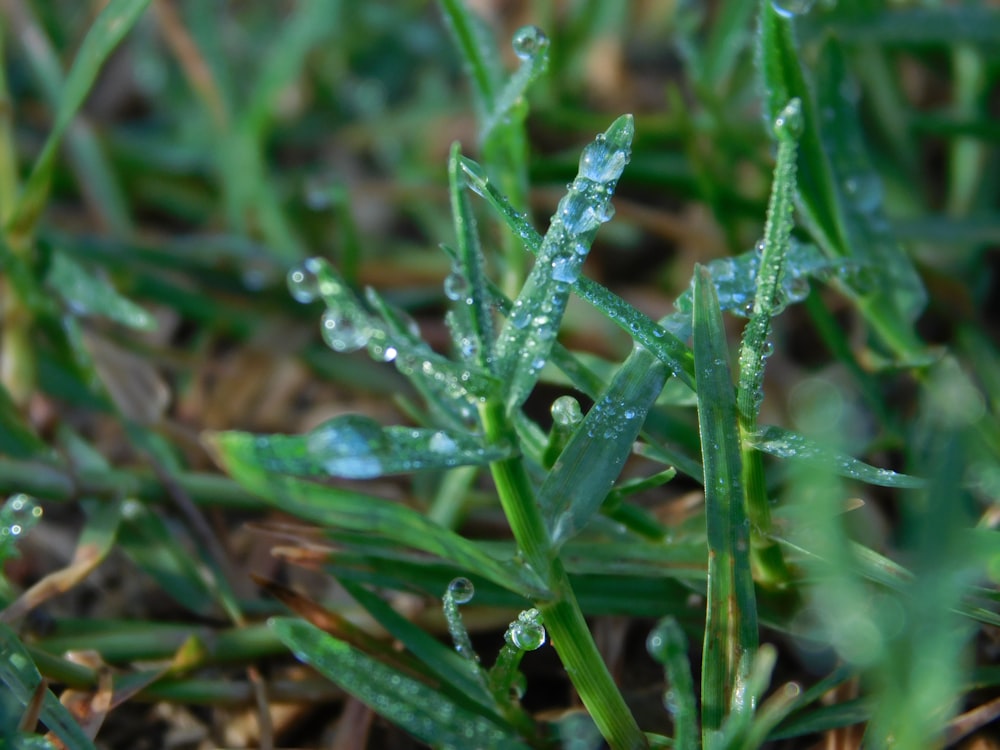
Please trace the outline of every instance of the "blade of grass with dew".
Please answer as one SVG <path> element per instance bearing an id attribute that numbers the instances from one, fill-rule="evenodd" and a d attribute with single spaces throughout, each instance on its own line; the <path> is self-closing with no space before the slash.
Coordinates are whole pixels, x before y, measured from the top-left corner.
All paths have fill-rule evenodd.
<path id="1" fill-rule="evenodd" d="M 492 104 L 491 108 L 479 129 L 479 142 L 486 145 L 493 137 L 496 130 L 501 127 L 509 128 L 513 109 L 524 106 L 523 99 L 529 87 L 547 71 L 549 62 L 549 39 L 541 30 L 534 26 L 524 26 L 515 33 L 512 43 L 515 53 L 521 62 L 518 69 L 501 90 Z"/>
<path id="2" fill-rule="evenodd" d="M 581 276 L 573 282 L 574 292 L 603 313 L 637 342 L 653 353 L 689 386 L 693 386 L 693 367 L 690 349 L 680 340 L 606 288 L 586 277 Z M 541 251 L 543 239 L 529 222 L 526 216 L 516 210 L 502 194 L 494 187 L 479 164 L 464 156 L 459 159 L 467 183 L 471 189 L 486 200 L 493 208 L 499 218 L 517 236 L 521 239 L 526 249 L 537 256 Z"/>
<path id="3" fill-rule="evenodd" d="M 364 415 L 346 415 L 326 421 L 305 435 L 262 435 L 228 430 L 221 439 L 229 460 L 255 465 L 269 472 L 301 477 L 339 477 L 353 479 L 366 479 L 389 475 L 470 465 L 482 466 L 512 455 L 512 447 L 487 446 L 474 436 L 454 431 L 396 426 L 384 427 Z"/>
<path id="4" fill-rule="evenodd" d="M 850 176 L 835 174 L 828 149 L 841 147 L 840 140 L 823 140 L 826 132 L 818 105 L 800 62 L 801 58 L 790 19 L 776 10 L 770 0 L 761 0 L 757 38 L 757 59 L 761 71 L 765 117 L 773 122 L 791 99 L 798 98 L 802 106 L 803 128 L 799 143 L 797 178 L 798 202 L 809 229 L 825 252 L 834 257 L 854 259 L 862 249 L 854 247 L 845 222 L 845 196 L 838 190 L 838 184 Z M 921 353 L 922 345 L 913 332 L 906 312 L 897 308 L 893 300 L 879 291 L 881 284 L 877 284 L 869 294 L 857 289 L 866 318 L 897 356 L 904 359 Z M 849 106 L 831 95 L 824 98 L 824 113 L 833 103 L 835 116 L 854 119 L 854 105 Z M 902 276 L 910 261 L 898 252 L 893 256 L 891 268 L 871 268 L 872 273 L 887 273 Z M 885 288 L 891 288 L 891 278 L 884 280 Z"/>
<path id="5" fill-rule="evenodd" d="M 744 328 L 739 354 L 739 378 L 737 386 L 737 408 L 741 440 L 743 483 L 747 504 L 746 511 L 752 527 L 752 556 L 760 580 L 766 584 L 778 586 L 785 584 L 791 576 L 784 563 L 780 547 L 767 537 L 771 528 L 770 507 L 761 455 L 746 442 L 746 436 L 756 433 L 757 418 L 763 398 L 763 381 L 766 360 L 773 348 L 773 342 L 768 341 L 772 318 L 781 312 L 787 303 L 782 297 L 781 277 L 786 273 L 787 252 L 794 223 L 793 197 L 795 192 L 797 143 L 802 131 L 801 100 L 791 99 L 773 122 L 773 132 L 779 142 L 773 183 L 762 244 L 760 265 L 750 320 Z"/>
<path id="6" fill-rule="evenodd" d="M 286 618 L 275 618 L 270 621 L 270 626 L 300 660 L 315 667 L 326 677 L 379 713 L 423 741 L 445 747 L 468 747 L 528 749 L 510 728 L 494 722 L 461 706 L 429 686 L 383 664 L 305 622 Z"/>
<path id="7" fill-rule="evenodd" d="M 519 593 L 545 598 L 548 593 L 545 587 L 523 567 L 499 561 L 481 550 L 476 544 L 431 522 L 421 514 L 407 507 L 359 493 L 293 479 L 272 473 L 241 452 L 239 447 L 231 451 L 226 433 L 216 433 L 205 438 L 226 471 L 238 482 L 277 507 L 300 518 L 332 527 L 358 532 L 379 534 L 400 544 L 418 549 L 452 562 Z"/>
<path id="8" fill-rule="evenodd" d="M 467 74 L 472 84 L 473 103 L 481 123 L 493 109 L 503 72 L 499 59 L 499 54 L 492 36 L 485 27 L 481 19 L 467 7 L 465 0 L 440 0 L 440 4 L 449 29 L 453 36 L 460 53 Z"/>
<path id="9" fill-rule="evenodd" d="M 452 308 L 462 328 L 467 344 L 460 340 L 458 350 L 464 354 L 468 351 L 474 363 L 485 371 L 489 371 L 493 358 L 494 327 L 481 246 L 474 216 L 467 197 L 462 189 L 464 182 L 460 165 L 460 149 L 457 143 L 452 146 L 448 165 L 449 193 L 458 251 L 452 273 L 446 280 L 446 294 L 454 303 Z"/>
<path id="10" fill-rule="evenodd" d="M 698 714 L 690 663 L 688 659 L 688 639 L 675 618 L 668 617 L 661 620 L 651 632 L 647 640 L 647 650 L 653 658 L 664 666 L 666 679 L 669 687 L 662 698 L 673 725 L 673 747 L 677 750 L 698 750 Z"/>
<path id="11" fill-rule="evenodd" d="M 636 347 L 604 392 L 578 426 L 538 491 L 538 501 L 546 518 L 554 550 L 582 530 L 603 504 L 620 473 L 645 420 L 668 377 L 668 369 L 643 347 Z"/>
<path id="12" fill-rule="evenodd" d="M 730 372 L 722 316 L 708 272 L 697 266 L 694 293 L 693 341 L 703 462 L 708 548 L 708 593 L 702 675 L 702 723 L 703 743 L 707 746 L 721 727 L 736 685 L 745 680 L 750 656 L 756 651 L 758 636 L 755 598 L 749 556 L 750 532 L 744 501 L 737 405 Z"/>
<path id="13" fill-rule="evenodd" d="M 56 251 L 52 255 L 46 279 L 46 283 L 58 297 L 62 299 L 76 316 L 100 316 L 134 329 L 148 331 L 155 329 L 156 321 L 144 308 L 119 293 L 108 280 L 90 272 L 66 254 Z"/>
<path id="14" fill-rule="evenodd" d="M 592 143 L 585 147 L 580 159 L 578 175 L 559 205 L 540 248 L 538 257 L 499 334 L 496 350 L 498 374 L 507 388 L 505 403 L 509 412 L 520 406 L 534 387 L 542 368 L 549 358 L 569 296 L 571 284 L 579 278 L 582 265 L 599 227 L 613 216 L 610 200 L 617 182 L 629 159 L 634 127 L 632 116 L 621 116 Z"/>
<path id="15" fill-rule="evenodd" d="M 35 692 L 43 685 L 42 679 L 29 654 L 15 632 L 0 622 L 0 679 L 7 687 L 16 700 L 23 706 L 27 706 L 32 702 Z M 83 731 L 73 714 L 63 706 L 50 690 L 43 688 L 44 692 L 40 716 L 46 727 L 62 741 L 69 750 L 94 750 L 95 746 Z"/>
<path id="16" fill-rule="evenodd" d="M 32 168 L 13 213 L 5 226 L 13 246 L 23 246 L 24 239 L 32 233 L 45 203 L 58 149 L 74 117 L 89 93 L 104 62 L 137 21 L 151 0 L 110 0 L 94 21 L 82 43 L 65 82 L 53 126 Z"/>
<path id="17" fill-rule="evenodd" d="M 745 436 L 746 443 L 760 451 L 781 458 L 809 463 L 818 462 L 832 467 L 833 471 L 840 476 L 879 486 L 910 489 L 923 487 L 926 483 L 925 479 L 877 467 L 843 454 L 828 452 L 818 443 L 801 434 L 776 426 L 765 426 L 753 434 Z"/>

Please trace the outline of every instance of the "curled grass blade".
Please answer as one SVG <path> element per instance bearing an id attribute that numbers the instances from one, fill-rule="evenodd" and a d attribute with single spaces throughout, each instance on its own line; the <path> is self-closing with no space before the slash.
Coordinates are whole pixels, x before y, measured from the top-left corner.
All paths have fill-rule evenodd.
<path id="1" fill-rule="evenodd" d="M 737 684 L 745 680 L 750 658 L 756 650 L 758 635 L 755 597 L 749 559 L 749 525 L 745 510 L 737 406 L 729 365 L 721 313 L 708 272 L 698 266 L 694 290 L 693 338 L 704 478 L 708 550 L 708 594 L 702 676 L 702 732 L 705 745 L 721 727 Z"/>

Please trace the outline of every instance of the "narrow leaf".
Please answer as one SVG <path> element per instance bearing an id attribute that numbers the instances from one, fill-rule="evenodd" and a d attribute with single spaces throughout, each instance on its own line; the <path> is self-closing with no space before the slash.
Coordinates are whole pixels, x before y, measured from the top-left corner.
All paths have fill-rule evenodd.
<path id="1" fill-rule="evenodd" d="M 104 278 L 86 269 L 64 253 L 58 251 L 53 253 L 50 267 L 45 281 L 67 305 L 71 312 L 80 315 L 104 317 L 131 328 L 148 331 L 156 328 L 156 321 L 145 309 L 118 293 L 112 284 Z"/>
<path id="2" fill-rule="evenodd" d="M 746 679 L 750 656 L 756 651 L 758 636 L 756 610 L 749 554 L 749 525 L 745 510 L 737 411 L 721 313 L 708 272 L 699 266 L 695 276 L 693 340 L 704 477 L 708 549 L 708 594 L 702 676 L 702 729 L 705 742 L 721 727 L 736 685 Z"/>
<path id="3" fill-rule="evenodd" d="M 766 426 L 747 438 L 750 445 L 763 452 L 781 458 L 828 466 L 838 475 L 878 486 L 902 488 L 917 488 L 925 486 L 925 479 L 872 466 L 852 457 L 825 449 L 821 444 L 793 431 L 775 426 Z"/>
<path id="4" fill-rule="evenodd" d="M 386 718 L 420 739 L 436 746 L 455 747 L 507 748 L 513 750 L 529 750 L 511 730 L 469 710 L 433 688 L 381 663 L 305 622 L 286 618 L 273 618 L 269 625 L 300 660 L 313 666 L 329 679 Z"/>
<path id="5" fill-rule="evenodd" d="M 521 405 L 533 388 L 543 367 L 548 360 L 568 299 L 572 283 L 579 278 L 583 262 L 599 227 L 611 218 L 613 211 L 610 200 L 618 180 L 630 157 L 634 125 L 631 115 L 624 115 L 616 120 L 606 131 L 584 149 L 579 162 L 579 171 L 566 196 L 561 200 L 540 248 L 538 257 L 500 333 L 497 344 L 498 371 L 507 388 L 506 403 L 509 412 Z"/>
<path id="6" fill-rule="evenodd" d="M 536 576 L 523 566 L 510 562 L 504 563 L 491 556 L 474 543 L 436 524 L 415 510 L 378 498 L 334 487 L 328 487 L 279 475 L 258 464 L 251 453 L 244 451 L 239 436 L 231 451 L 227 433 L 208 434 L 205 439 L 218 461 L 235 480 L 279 509 L 299 518 L 334 528 L 376 535 L 400 545 L 417 549 L 455 563 L 459 568 L 476 573 L 520 594 L 545 599 L 548 593 Z"/>
<path id="7" fill-rule="evenodd" d="M 647 649 L 652 657 L 664 665 L 669 688 L 664 695 L 664 704 L 671 718 L 674 728 L 673 747 L 677 750 L 698 750 L 698 722 L 697 709 L 688 651 L 688 640 L 676 619 L 668 617 L 661 620 L 647 638 Z"/>

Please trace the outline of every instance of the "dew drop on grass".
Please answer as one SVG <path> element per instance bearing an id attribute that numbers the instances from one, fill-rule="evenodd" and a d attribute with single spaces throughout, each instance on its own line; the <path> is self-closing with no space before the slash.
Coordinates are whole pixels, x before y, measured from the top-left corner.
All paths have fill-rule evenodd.
<path id="1" fill-rule="evenodd" d="M 326 471 L 333 476 L 357 479 L 363 479 L 381 476 L 384 472 L 381 457 L 388 449 L 388 442 L 382 426 L 371 418 L 361 415 L 346 415 L 326 422 L 308 434 L 307 443 L 309 453 L 321 461 Z"/>
<path id="2" fill-rule="evenodd" d="M 541 621 L 541 616 L 538 610 L 533 608 L 522 612 L 516 621 L 509 626 L 508 633 L 510 640 L 516 647 L 525 651 L 533 651 L 541 647 L 546 642 L 546 633 Z"/>
<path id="3" fill-rule="evenodd" d="M 776 118 L 774 122 L 774 126 L 775 134 L 780 138 L 788 138 L 797 139 L 801 134 L 804 126 L 801 102 L 798 98 L 793 98 L 782 110 Z"/>
<path id="4" fill-rule="evenodd" d="M 552 418 L 557 425 L 564 427 L 572 427 L 581 422 L 583 418 L 581 407 L 575 398 L 567 395 L 559 397 L 553 402 L 550 410 Z"/>
<path id="5" fill-rule="evenodd" d="M 537 26 L 527 25 L 517 30 L 513 36 L 512 41 L 512 48 L 519 59 L 526 61 L 530 60 L 536 56 L 538 52 L 548 46 L 549 40 L 546 34 Z"/>
<path id="6" fill-rule="evenodd" d="M 290 294 L 296 301 L 305 304 L 313 302 L 320 295 L 320 286 L 318 276 L 321 261 L 316 258 L 309 258 L 300 265 L 290 270 L 287 276 L 287 283 Z"/>
<path id="7" fill-rule="evenodd" d="M 431 451 L 440 454 L 451 454 L 456 452 L 458 446 L 456 442 L 446 433 L 442 431 L 436 431 L 430 439 L 428 446 Z"/>
<path id="8" fill-rule="evenodd" d="M 577 259 L 561 257 L 555 259 L 552 264 L 552 276 L 555 281 L 566 283 L 573 283 L 579 278 L 580 272 L 580 265 Z"/>
<path id="9" fill-rule="evenodd" d="M 457 604 L 465 604 L 471 601 L 475 594 L 475 587 L 470 579 L 463 577 L 457 577 L 448 584 L 448 591 L 453 601 Z"/>
<path id="10" fill-rule="evenodd" d="M 786 18 L 791 18 L 809 13 L 815 5 L 815 0 L 772 0 L 772 5 L 775 11 L 780 15 Z"/>
<path id="11" fill-rule="evenodd" d="M 326 309 L 321 318 L 321 333 L 328 346 L 338 352 L 352 352 L 364 347 L 370 338 L 370 333 L 356 325 L 351 319 L 334 309 Z"/>
<path id="12" fill-rule="evenodd" d="M 469 286 L 468 281 L 460 271 L 454 269 L 446 278 L 444 282 L 444 291 L 446 296 L 453 301 L 463 301 L 467 299 L 469 292 Z"/>

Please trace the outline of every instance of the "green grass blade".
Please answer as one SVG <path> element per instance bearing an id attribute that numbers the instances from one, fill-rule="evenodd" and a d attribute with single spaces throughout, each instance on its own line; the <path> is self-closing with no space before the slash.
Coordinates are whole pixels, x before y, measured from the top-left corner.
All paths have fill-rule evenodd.
<path id="1" fill-rule="evenodd" d="M 528 746 L 519 740 L 513 730 L 468 709 L 435 689 L 372 658 L 304 621 L 285 618 L 274 618 L 268 624 L 300 660 L 315 667 L 323 675 L 383 716 L 425 742 L 442 747 L 475 747 L 520 750 L 528 750 Z"/>
<path id="2" fill-rule="evenodd" d="M 516 32 L 512 43 L 516 54 L 521 60 L 520 66 L 500 92 L 487 116 L 480 127 L 479 137 L 480 143 L 487 143 L 499 129 L 507 127 L 504 123 L 512 121 L 511 110 L 523 106 L 523 99 L 529 87 L 548 70 L 549 58 L 549 40 L 541 30 L 533 26 L 526 26 Z"/>
<path id="3" fill-rule="evenodd" d="M 620 473 L 647 416 L 668 377 L 667 368 L 642 347 L 636 348 L 620 369 L 611 383 L 580 424 L 544 481 L 537 494 L 548 524 L 555 549 L 583 529 L 600 508 Z"/>
<path id="4" fill-rule="evenodd" d="M 30 173 L 13 214 L 7 223 L 8 229 L 15 236 L 26 236 L 31 233 L 44 207 L 58 149 L 74 117 L 89 93 L 104 62 L 121 40 L 128 33 L 149 4 L 150 0 L 111 0 L 103 9 L 89 30 L 81 45 L 63 88 L 53 127 Z"/>
<path id="5" fill-rule="evenodd" d="M 131 328 L 150 331 L 156 328 L 156 321 L 145 309 L 118 293 L 108 280 L 90 272 L 66 254 L 57 251 L 52 254 L 46 282 L 76 315 L 101 316 Z"/>
<path id="6" fill-rule="evenodd" d="M 682 340 L 654 322 L 627 302 L 603 286 L 581 275 L 573 284 L 573 290 L 582 299 L 587 301 L 660 359 L 682 380 L 694 389 L 693 362 L 690 350 Z M 543 239 L 530 223 L 525 215 L 516 210 L 488 178 L 482 168 L 474 161 L 465 157 L 460 157 L 460 163 L 469 187 L 490 204 L 500 219 L 522 242 L 525 248 L 537 256 L 541 251 Z"/>
<path id="7" fill-rule="evenodd" d="M 543 367 L 549 358 L 573 283 L 579 278 L 582 265 L 599 227 L 614 215 L 610 200 L 617 182 L 629 159 L 634 127 L 632 116 L 624 115 L 616 120 L 606 131 L 584 149 L 580 159 L 578 174 L 565 197 L 561 200 L 539 251 L 538 257 L 499 334 L 496 351 L 498 362 L 497 370 L 507 388 L 506 405 L 510 412 L 521 405 L 533 388 Z"/>
<path id="8" fill-rule="evenodd" d="M 480 122 L 493 110 L 503 71 L 493 37 L 486 29 L 482 20 L 471 11 L 464 0 L 439 0 L 448 26 L 454 38 L 473 87 L 473 100 Z"/>
<path id="9" fill-rule="evenodd" d="M 994 9 L 987 5 L 965 4 L 960 6 L 920 7 L 879 7 L 875 12 L 862 15 L 844 14 L 829 21 L 824 20 L 823 32 L 830 32 L 838 38 L 850 43 L 872 43 L 913 47 L 951 47 L 957 44 L 993 45 L 1000 36 L 1000 19 Z"/>
<path id="10" fill-rule="evenodd" d="M 547 592 L 534 575 L 521 566 L 501 562 L 485 552 L 474 543 L 434 523 L 410 508 L 359 493 L 298 480 L 271 473 L 238 448 L 230 451 L 225 432 L 205 437 L 220 463 L 235 480 L 276 507 L 299 518 L 329 527 L 380 535 L 399 544 L 421 550 L 453 562 L 461 568 L 484 577 L 521 594 L 545 598 Z"/>
<path id="11" fill-rule="evenodd" d="M 868 484 L 886 487 L 905 488 L 921 488 L 927 483 L 921 478 L 876 467 L 846 455 L 827 451 L 822 445 L 796 432 L 775 426 L 767 426 L 746 437 L 749 444 L 754 448 L 770 455 L 795 461 L 819 463 L 830 466 L 835 473 L 843 477 L 857 480 Z"/>
<path id="12" fill-rule="evenodd" d="M 302 477 L 337 477 L 360 479 L 469 465 L 485 465 L 512 455 L 512 448 L 484 444 L 477 438 L 466 433 L 425 428 L 384 427 L 364 415 L 346 415 L 327 421 L 304 435 L 259 435 L 235 431 L 215 434 L 214 440 L 232 460 L 255 465 L 269 472 Z"/>
<path id="13" fill-rule="evenodd" d="M 698 750 L 698 722 L 697 705 L 688 653 L 688 639 L 676 619 L 668 617 L 659 622 L 647 639 L 647 648 L 650 654 L 665 667 L 665 674 L 669 687 L 664 696 L 664 703 L 674 725 L 673 746 L 676 750 Z"/>
<path id="14" fill-rule="evenodd" d="M 705 743 L 720 729 L 736 685 L 745 679 L 750 657 L 756 650 L 758 638 L 756 608 L 749 554 L 749 525 L 745 510 L 737 410 L 721 313 L 708 272 L 698 267 L 695 278 L 693 340 L 703 463 L 709 558 L 708 571 L 708 594 L 702 676 L 702 730 Z"/>
<path id="15" fill-rule="evenodd" d="M 7 625 L 0 623 L 0 679 L 19 703 L 26 707 L 31 703 L 35 692 L 42 683 L 42 679 L 29 654 L 17 636 Z M 70 750 L 94 750 L 95 746 L 86 735 L 69 709 L 63 706 L 50 690 L 45 689 L 40 718 L 45 724 L 65 745 Z"/>
<path id="16" fill-rule="evenodd" d="M 494 327 L 483 257 L 474 215 L 464 190 L 464 178 L 460 163 L 461 155 L 458 143 L 452 145 L 448 166 L 450 201 L 458 249 L 456 267 L 449 278 L 454 280 L 450 290 L 446 285 L 446 295 L 454 302 L 453 309 L 459 318 L 466 322 L 473 361 L 484 371 L 489 371 L 493 360 Z M 464 351 L 468 348 L 460 343 L 459 350 Z"/>

